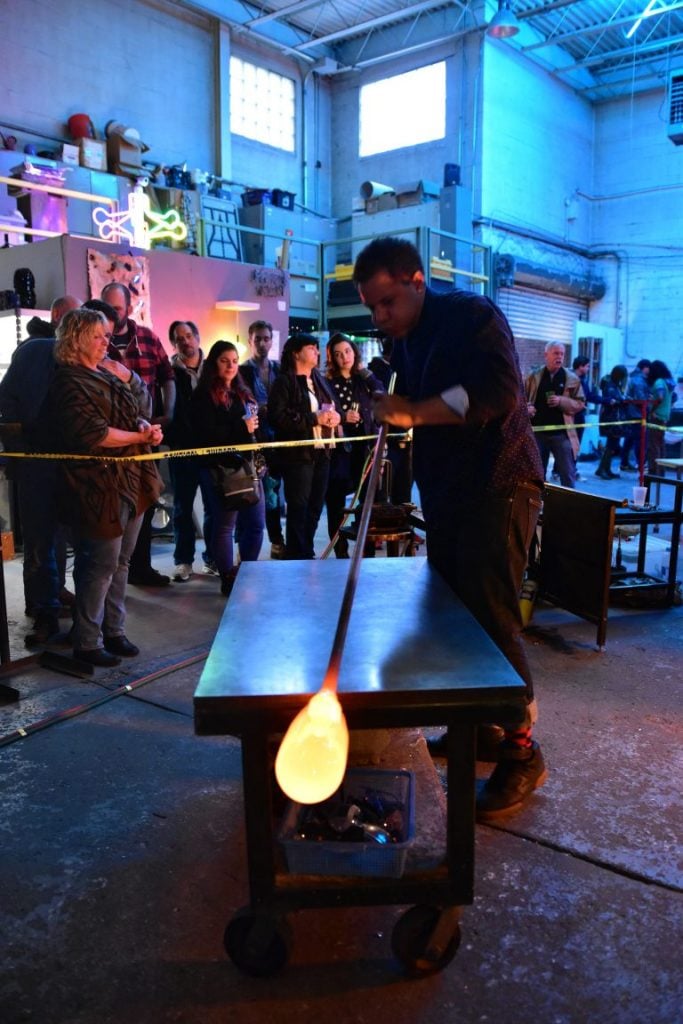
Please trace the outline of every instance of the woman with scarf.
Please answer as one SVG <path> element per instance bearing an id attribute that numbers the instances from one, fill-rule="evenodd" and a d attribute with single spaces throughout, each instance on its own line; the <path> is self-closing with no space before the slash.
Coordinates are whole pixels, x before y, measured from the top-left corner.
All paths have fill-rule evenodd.
<path id="1" fill-rule="evenodd" d="M 60 466 L 57 500 L 60 517 L 71 529 L 75 556 L 73 572 L 76 596 L 74 611 L 74 656 L 90 664 L 105 668 L 119 664 L 121 657 L 135 657 L 140 651 L 125 635 L 125 595 L 129 564 L 145 511 L 155 502 L 163 486 L 153 461 L 117 461 L 147 453 L 162 440 L 161 426 L 149 424 L 139 396 L 147 393 L 136 374 L 123 367 L 114 367 L 105 359 L 109 342 L 108 324 L 102 312 L 81 308 L 68 312 L 58 324 L 54 354 L 58 367 L 49 390 L 44 429 L 51 429 L 57 451 L 96 458 L 65 460 Z"/>

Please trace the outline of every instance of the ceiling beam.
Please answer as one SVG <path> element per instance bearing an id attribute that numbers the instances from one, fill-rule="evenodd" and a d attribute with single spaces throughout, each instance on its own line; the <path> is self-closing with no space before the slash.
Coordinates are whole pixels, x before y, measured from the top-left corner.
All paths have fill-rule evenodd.
<path id="1" fill-rule="evenodd" d="M 306 50 L 321 44 L 329 43 L 353 36 L 361 35 L 388 24 L 400 24 L 398 19 L 407 21 L 414 17 L 418 17 L 421 13 L 437 7 L 443 7 L 443 0 L 423 0 L 404 8 L 399 12 L 391 12 L 322 36 L 314 38 L 297 46 L 296 50 Z"/>
<path id="2" fill-rule="evenodd" d="M 568 72 L 580 67 L 594 67 L 624 58 L 626 59 L 639 58 L 649 53 L 665 50 L 683 43 L 683 33 L 679 35 L 652 41 L 638 46 L 630 46 L 591 56 L 556 69 L 558 73 Z"/>
<path id="3" fill-rule="evenodd" d="M 298 0 L 298 2 L 293 3 L 277 10 L 272 11 L 264 15 L 260 15 L 249 20 L 244 23 L 244 27 L 253 29 L 274 20 L 284 20 L 298 13 L 320 5 L 320 0 Z"/>
<path id="4" fill-rule="evenodd" d="M 571 32 L 555 35 L 550 35 L 544 40 L 521 47 L 522 52 L 528 52 L 554 45 L 562 46 L 566 41 L 598 33 L 627 24 L 633 23 L 636 19 L 632 13 L 603 23 L 584 27 Z M 667 13 L 677 10 L 683 9 L 683 0 L 675 0 L 677 1 L 660 10 L 656 13 Z"/>

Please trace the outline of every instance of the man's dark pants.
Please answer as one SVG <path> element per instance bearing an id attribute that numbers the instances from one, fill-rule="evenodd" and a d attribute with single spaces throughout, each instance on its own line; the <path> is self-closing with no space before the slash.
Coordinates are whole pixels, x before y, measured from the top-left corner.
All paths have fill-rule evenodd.
<path id="1" fill-rule="evenodd" d="M 519 600 L 520 590 L 527 563 L 529 546 L 535 530 L 541 505 L 541 491 L 534 484 L 518 484 L 511 498 L 487 496 L 483 501 L 466 507 L 454 508 L 448 519 L 440 523 L 427 523 L 426 533 L 428 558 L 509 661 L 526 684 L 528 704 L 533 700 L 533 686 L 531 674 L 521 637 L 522 624 Z"/>

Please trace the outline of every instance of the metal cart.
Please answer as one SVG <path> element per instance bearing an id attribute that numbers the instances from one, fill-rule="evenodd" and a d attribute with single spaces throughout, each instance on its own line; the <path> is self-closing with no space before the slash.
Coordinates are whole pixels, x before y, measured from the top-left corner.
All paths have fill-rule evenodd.
<path id="1" fill-rule="evenodd" d="M 227 952 L 239 969 L 257 976 L 271 975 L 287 962 L 289 947 L 286 912 L 308 908 L 415 903 L 398 921 L 391 936 L 394 954 L 410 973 L 438 971 L 451 960 L 458 948 L 460 907 L 473 901 L 475 761 L 476 726 L 482 722 L 521 720 L 524 707 L 524 686 L 518 675 L 425 559 L 367 559 L 360 574 L 340 675 L 339 694 L 350 730 L 447 725 L 449 738 L 445 858 L 433 871 L 412 872 L 409 864 L 402 878 L 348 878 L 292 875 L 286 871 L 276 840 L 276 806 L 283 798 L 272 771 L 273 736 L 281 733 L 322 682 L 337 613 L 346 582 L 347 566 L 342 560 L 243 563 L 194 697 L 195 728 L 198 735 L 233 735 L 241 738 L 250 904 L 229 921 L 224 938 Z"/>

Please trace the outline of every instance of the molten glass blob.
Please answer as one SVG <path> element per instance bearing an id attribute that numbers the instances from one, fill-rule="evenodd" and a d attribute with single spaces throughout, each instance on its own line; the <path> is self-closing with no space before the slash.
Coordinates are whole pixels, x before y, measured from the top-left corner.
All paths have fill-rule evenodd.
<path id="1" fill-rule="evenodd" d="M 321 689 L 298 714 L 289 727 L 281 743 L 275 762 L 275 772 L 278 783 L 287 796 L 298 803 L 309 804 L 318 803 L 330 797 L 340 786 L 346 769 L 349 741 L 348 728 L 336 693 L 328 689 Z"/>

